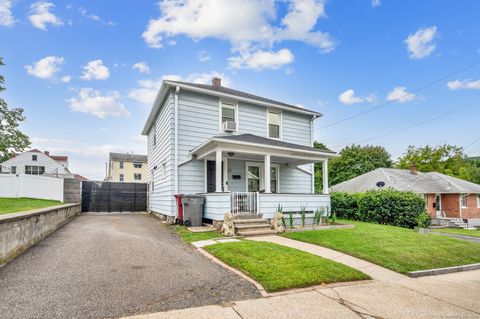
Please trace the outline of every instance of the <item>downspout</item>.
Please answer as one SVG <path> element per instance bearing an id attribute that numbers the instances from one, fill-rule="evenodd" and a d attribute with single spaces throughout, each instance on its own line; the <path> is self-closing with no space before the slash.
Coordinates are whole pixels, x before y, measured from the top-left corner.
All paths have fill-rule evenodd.
<path id="1" fill-rule="evenodd" d="M 315 163 L 311 164 L 311 193 L 314 194 L 315 194 Z M 314 116 L 312 116 L 311 123 L 310 122 L 311 130 L 311 147 L 315 146 L 314 145 L 314 120 L 317 118 Z"/>
<path id="2" fill-rule="evenodd" d="M 180 86 L 176 86 L 174 100 L 174 154 L 174 188 L 175 194 L 178 194 L 179 190 L 178 179 L 178 162 L 179 158 L 178 153 L 178 95 L 180 90 Z"/>

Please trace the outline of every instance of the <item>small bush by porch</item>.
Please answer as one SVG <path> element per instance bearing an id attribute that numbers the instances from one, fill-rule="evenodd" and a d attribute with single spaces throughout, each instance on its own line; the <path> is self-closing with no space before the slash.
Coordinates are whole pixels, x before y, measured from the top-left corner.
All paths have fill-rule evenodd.
<path id="1" fill-rule="evenodd" d="M 243 240 L 239 242 L 217 244 L 204 247 L 204 249 L 230 266 L 239 270 L 251 277 L 262 285 L 266 291 L 271 292 L 322 284 L 370 279 L 369 277 L 361 272 L 349 267 L 305 252 L 271 243 Z"/>
<path id="2" fill-rule="evenodd" d="M 431 234 L 419 234 L 410 229 L 392 226 L 350 221 L 340 220 L 341 223 L 351 223 L 356 226 L 351 229 L 344 229 L 285 233 L 283 236 L 293 239 L 337 250 L 371 262 L 400 273 L 407 273 L 413 271 L 456 266 L 476 263 L 480 263 L 480 244 Z"/>

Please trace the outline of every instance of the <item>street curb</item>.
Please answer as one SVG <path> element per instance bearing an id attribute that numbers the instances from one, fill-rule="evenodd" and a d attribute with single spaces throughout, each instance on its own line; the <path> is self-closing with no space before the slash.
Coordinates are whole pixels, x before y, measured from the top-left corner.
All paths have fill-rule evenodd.
<path id="1" fill-rule="evenodd" d="M 427 276 L 433 276 L 451 273 L 466 271 L 475 270 L 480 269 L 480 263 L 475 263 L 477 264 L 471 264 L 467 265 L 457 266 L 442 268 L 426 270 L 422 270 L 418 271 L 408 272 L 407 275 L 412 278 L 415 278 Z"/>

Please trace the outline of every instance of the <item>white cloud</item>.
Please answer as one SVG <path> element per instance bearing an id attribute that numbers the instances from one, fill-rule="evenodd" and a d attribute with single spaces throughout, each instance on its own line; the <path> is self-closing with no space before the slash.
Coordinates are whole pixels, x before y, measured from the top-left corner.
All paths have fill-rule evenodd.
<path id="1" fill-rule="evenodd" d="M 241 53 L 240 56 L 234 57 L 229 57 L 229 64 L 231 68 L 238 69 L 252 69 L 256 70 L 269 69 L 277 69 L 285 65 L 292 63 L 294 59 L 293 55 L 289 49 L 282 49 L 278 51 L 267 51 L 245 52 Z"/>
<path id="2" fill-rule="evenodd" d="M 206 61 L 210 60 L 210 56 L 207 51 L 203 50 L 202 50 L 197 53 L 197 57 L 198 61 L 202 62 L 206 62 Z"/>
<path id="3" fill-rule="evenodd" d="M 374 8 L 379 6 L 381 5 L 381 1 L 379 0 L 371 0 L 371 4 L 373 8 L 374 6 Z"/>
<path id="4" fill-rule="evenodd" d="M 222 79 L 222 86 L 230 86 L 231 82 L 229 78 L 224 74 L 215 71 L 208 73 L 197 73 L 188 75 L 184 77 L 179 75 L 165 75 L 160 78 L 161 79 L 155 80 L 150 79 L 146 80 L 141 80 L 137 82 L 139 87 L 130 91 L 128 96 L 132 99 L 144 104 L 148 105 L 152 105 L 161 86 L 163 80 L 183 81 L 201 84 L 210 84 L 213 77 L 218 77 Z"/>
<path id="5" fill-rule="evenodd" d="M 106 67 L 101 59 L 96 59 L 98 60 L 89 61 L 84 67 L 84 71 L 82 77 L 81 75 L 81 79 L 88 80 L 104 80 L 108 79 L 110 74 L 109 71 L 108 67 Z"/>
<path id="6" fill-rule="evenodd" d="M 12 6 L 13 0 L 0 0 L 0 26 L 12 26 L 15 24 L 15 20 L 12 14 L 11 8 Z"/>
<path id="7" fill-rule="evenodd" d="M 79 10 L 80 15 L 88 19 L 90 19 L 94 21 L 96 21 L 108 26 L 112 26 L 116 25 L 114 22 L 110 21 L 103 20 L 102 18 L 97 15 L 92 13 L 88 13 L 86 9 L 84 7 L 80 7 Z"/>
<path id="8" fill-rule="evenodd" d="M 131 115 L 124 105 L 118 101 L 119 97 L 118 92 L 112 92 L 107 94 L 103 94 L 90 88 L 83 88 L 79 90 L 78 97 L 71 98 L 67 100 L 72 111 L 90 114 L 102 119 L 109 117 L 128 117 Z"/>
<path id="9" fill-rule="evenodd" d="M 352 105 L 357 103 L 361 103 L 365 101 L 365 99 L 357 96 L 355 96 L 355 91 L 352 89 L 348 89 L 339 95 L 339 98 L 338 98 L 341 103 L 348 105 Z"/>
<path id="10" fill-rule="evenodd" d="M 49 11 L 50 9 L 55 7 L 54 3 L 40 1 L 33 3 L 30 7 L 30 12 L 29 19 L 32 25 L 37 28 L 46 31 L 47 29 L 47 24 L 50 24 L 54 26 L 59 26 L 64 24 L 62 20 L 58 17 Z"/>
<path id="11" fill-rule="evenodd" d="M 177 1 L 161 1 L 159 5 L 161 14 L 159 18 L 150 20 L 142 36 L 144 40 L 150 47 L 159 48 L 170 38 L 179 35 L 184 35 L 196 40 L 207 38 L 214 38 L 229 41 L 232 46 L 232 51 L 241 54 L 233 59 L 243 60 L 245 55 L 252 56 L 260 52 L 272 52 L 273 45 L 285 41 L 300 41 L 318 48 L 323 52 L 329 52 L 333 50 L 336 44 L 329 34 L 315 29 L 318 19 L 325 17 L 324 0 L 294 0 L 289 2 L 287 13 L 282 17 L 278 17 L 281 11 L 277 2 L 268 0 L 245 0 L 238 2 L 232 7 L 230 0 L 179 0 Z M 249 63 L 239 63 L 244 66 Z"/>
<path id="12" fill-rule="evenodd" d="M 135 70 L 136 70 L 141 73 L 146 74 L 150 73 L 150 69 L 147 63 L 143 61 L 141 62 L 135 63 L 132 68 Z"/>
<path id="13" fill-rule="evenodd" d="M 63 57 L 49 56 L 44 58 L 37 61 L 31 65 L 26 65 L 25 68 L 30 75 L 43 79 L 51 79 L 61 70 L 61 66 L 65 61 Z"/>
<path id="14" fill-rule="evenodd" d="M 63 76 L 62 76 L 60 80 L 61 82 L 65 83 L 69 83 L 71 80 L 71 76 L 67 75 Z"/>
<path id="15" fill-rule="evenodd" d="M 480 90 L 480 80 L 473 80 L 467 79 L 469 80 L 457 80 L 451 81 L 447 83 L 447 87 L 452 90 L 467 89 L 473 89 Z"/>
<path id="16" fill-rule="evenodd" d="M 393 90 L 389 92 L 386 98 L 389 101 L 396 101 L 402 103 L 409 102 L 417 98 L 417 96 L 413 93 L 409 93 L 406 88 L 406 87 L 402 86 L 398 86 L 393 89 Z"/>
<path id="17" fill-rule="evenodd" d="M 424 58 L 428 56 L 435 51 L 436 47 L 434 40 L 436 37 L 437 29 L 436 25 L 428 28 L 422 28 L 417 31 L 413 34 L 410 34 L 406 40 L 404 41 L 407 45 L 407 49 L 409 52 L 409 57 L 412 59 L 419 59 Z"/>

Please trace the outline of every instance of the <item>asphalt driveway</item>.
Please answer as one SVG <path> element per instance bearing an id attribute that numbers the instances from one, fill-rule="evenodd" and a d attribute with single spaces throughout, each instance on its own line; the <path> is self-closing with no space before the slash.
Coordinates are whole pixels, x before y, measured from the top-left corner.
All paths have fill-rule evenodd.
<path id="1" fill-rule="evenodd" d="M 150 215 L 82 215 L 30 249 L 15 260 L 0 269 L 0 318 L 106 318 L 223 303 L 231 301 L 255 298 L 260 296 L 253 285 L 205 258 L 189 245 L 183 243 L 171 229 Z"/>

